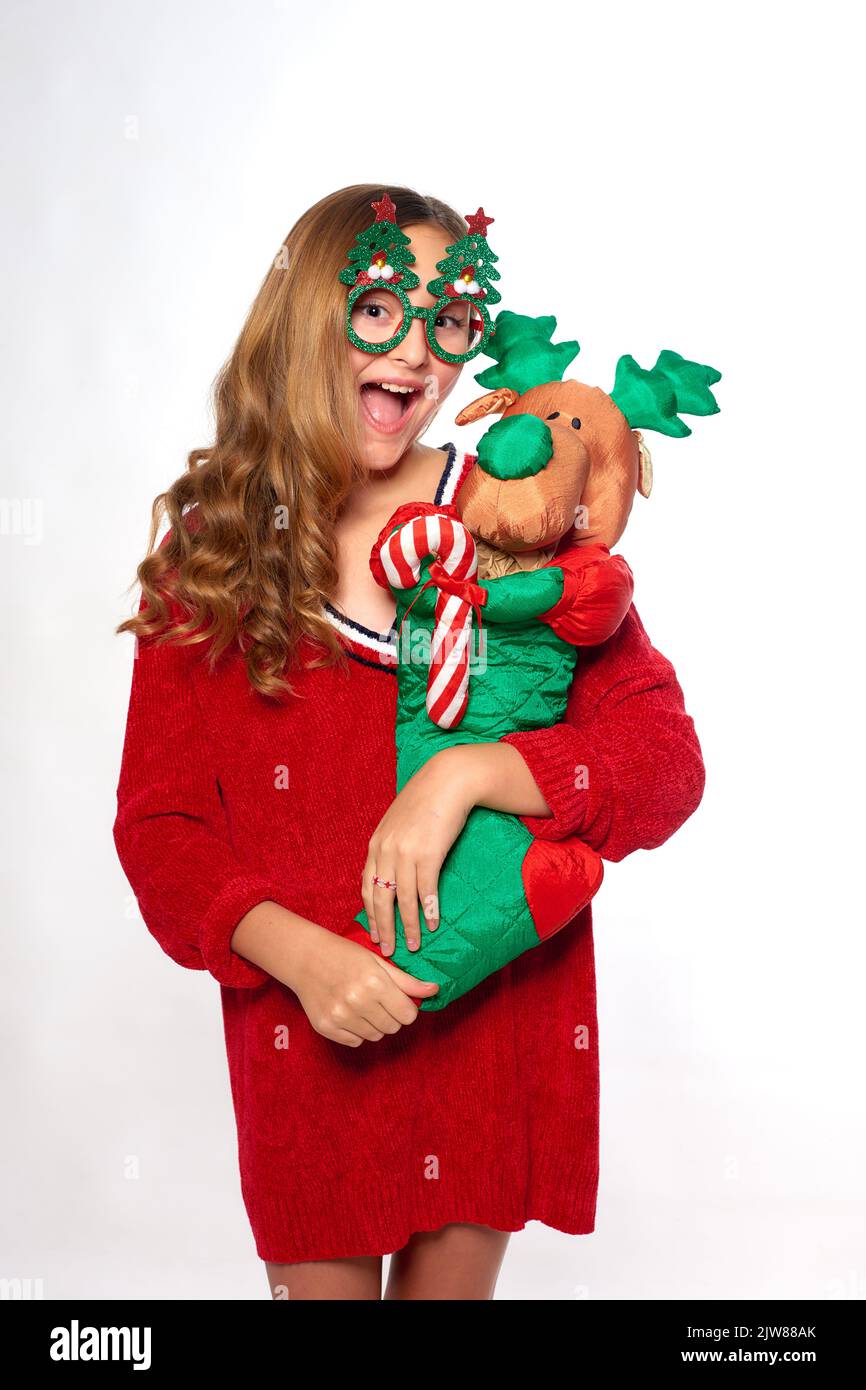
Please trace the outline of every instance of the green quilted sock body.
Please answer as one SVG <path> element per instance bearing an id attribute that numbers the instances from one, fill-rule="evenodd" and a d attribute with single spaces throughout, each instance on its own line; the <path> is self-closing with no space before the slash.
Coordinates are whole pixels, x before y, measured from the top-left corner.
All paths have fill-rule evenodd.
<path id="1" fill-rule="evenodd" d="M 440 749 L 457 744 L 493 742 L 506 733 L 550 726 L 563 718 L 577 656 L 577 651 L 536 618 L 550 609 L 562 595 L 562 571 L 556 568 L 516 574 L 482 583 L 488 594 L 481 633 L 473 628 L 468 705 L 460 725 L 449 731 L 432 722 L 426 710 L 429 645 L 433 629 L 436 588 L 421 589 L 429 573 L 426 564 L 415 589 L 396 592 L 398 628 L 411 604 L 398 644 L 397 791 Z M 539 941 L 524 889 L 521 869 L 533 837 L 516 816 L 476 806 L 443 863 L 439 880 L 440 926 L 432 933 L 422 924 L 419 950 L 407 950 L 399 908 L 395 900 L 396 950 L 388 959 L 412 975 L 440 984 L 438 995 L 419 1004 L 422 1010 L 438 1011 Z M 365 910 L 354 918 L 369 932 Z"/>

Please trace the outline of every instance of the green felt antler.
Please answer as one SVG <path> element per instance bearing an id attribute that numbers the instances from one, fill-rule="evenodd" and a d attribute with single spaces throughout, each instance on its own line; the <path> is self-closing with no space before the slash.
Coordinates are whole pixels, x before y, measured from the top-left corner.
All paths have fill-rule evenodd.
<path id="1" fill-rule="evenodd" d="M 534 318 L 506 310 L 499 313 L 495 321 L 495 331 L 486 350 L 487 355 L 494 358 L 497 364 L 476 375 L 474 379 L 487 389 L 507 387 L 521 394 L 536 386 L 561 379 L 568 365 L 580 351 L 580 344 L 575 340 L 554 344 L 552 340 L 557 320 L 551 315 Z"/>
<path id="2" fill-rule="evenodd" d="M 651 430 L 673 437 L 687 437 L 692 431 L 680 415 L 708 416 L 720 410 L 709 386 L 721 380 L 721 373 L 714 367 L 687 359 L 677 352 L 662 349 L 652 369 L 642 369 L 632 355 L 623 355 L 617 362 L 614 387 L 609 395 L 633 429 Z M 521 395 L 534 387 L 562 379 L 569 364 L 581 349 L 576 339 L 554 344 L 552 340 L 558 322 L 552 314 L 533 318 L 507 310 L 499 313 L 487 353 L 496 363 L 475 376 L 475 380 L 489 391 L 505 387 Z"/>
<path id="3" fill-rule="evenodd" d="M 653 369 L 643 370 L 631 355 L 623 355 L 617 362 L 614 387 L 609 394 L 632 428 L 648 429 L 674 437 L 685 437 L 692 433 L 690 427 L 679 417 L 680 413 L 702 416 L 718 413 L 719 407 L 709 387 L 721 379 L 721 373 L 713 367 L 688 360 L 673 350 L 661 350 Z"/>

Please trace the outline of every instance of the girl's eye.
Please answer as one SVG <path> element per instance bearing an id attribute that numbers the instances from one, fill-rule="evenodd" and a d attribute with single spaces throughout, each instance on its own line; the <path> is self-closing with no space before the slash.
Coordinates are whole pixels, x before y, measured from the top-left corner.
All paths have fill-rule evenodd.
<path id="1" fill-rule="evenodd" d="M 351 314 L 351 324 L 356 335 L 365 343 L 380 344 L 396 336 L 401 330 L 403 310 L 401 301 L 387 290 L 375 289 L 366 292 L 355 301 Z"/>

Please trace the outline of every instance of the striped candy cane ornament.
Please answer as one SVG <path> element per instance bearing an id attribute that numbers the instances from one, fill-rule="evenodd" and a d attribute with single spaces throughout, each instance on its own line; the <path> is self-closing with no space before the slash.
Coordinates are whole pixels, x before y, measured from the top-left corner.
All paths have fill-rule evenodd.
<path id="1" fill-rule="evenodd" d="M 379 559 L 389 585 L 394 589 L 409 590 L 418 583 L 422 562 L 433 555 L 429 578 L 422 589 L 434 584 L 437 589 L 426 701 L 428 716 L 442 728 L 449 729 L 459 724 L 467 708 L 469 689 L 469 647 L 473 610 L 479 615 L 488 593 L 473 581 L 478 565 L 476 546 L 472 535 L 458 519 L 441 513 L 434 512 L 414 517 L 392 533 L 379 548 Z"/>

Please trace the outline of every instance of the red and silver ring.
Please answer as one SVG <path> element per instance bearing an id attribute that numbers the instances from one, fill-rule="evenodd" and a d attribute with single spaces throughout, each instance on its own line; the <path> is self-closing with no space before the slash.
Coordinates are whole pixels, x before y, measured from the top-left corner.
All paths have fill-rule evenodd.
<path id="1" fill-rule="evenodd" d="M 382 878 L 378 875 L 374 875 L 372 880 L 373 884 L 387 889 L 396 890 L 397 886 L 396 882 L 395 882 Z"/>

